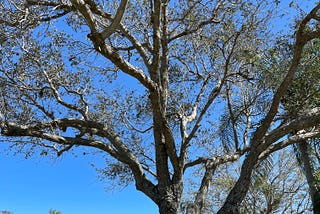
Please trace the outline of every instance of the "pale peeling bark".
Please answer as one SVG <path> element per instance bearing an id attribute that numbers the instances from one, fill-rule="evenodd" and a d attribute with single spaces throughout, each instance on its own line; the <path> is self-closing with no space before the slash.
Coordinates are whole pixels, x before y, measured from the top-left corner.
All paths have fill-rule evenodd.
<path id="1" fill-rule="evenodd" d="M 82 0 L 71 0 L 74 6 L 83 16 L 86 22 L 90 28 L 91 32 L 88 36 L 93 43 L 96 50 L 108 59 L 124 72 L 131 76 L 135 78 L 144 86 L 151 91 L 156 91 L 156 86 L 152 80 L 140 69 L 134 66 L 127 61 L 116 51 L 109 45 L 104 41 L 105 39 L 98 30 L 98 26 L 95 19 L 94 14 L 91 8 L 97 8 L 92 1 L 90 7 Z"/>

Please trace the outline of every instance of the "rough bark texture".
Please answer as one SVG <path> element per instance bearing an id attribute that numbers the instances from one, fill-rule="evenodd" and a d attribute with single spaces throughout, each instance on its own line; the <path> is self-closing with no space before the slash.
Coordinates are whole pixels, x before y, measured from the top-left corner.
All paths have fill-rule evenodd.
<path id="1" fill-rule="evenodd" d="M 242 166 L 240 176 L 230 193 L 229 193 L 225 203 L 221 209 L 216 213 L 219 214 L 238 214 L 241 202 L 242 202 L 246 195 L 250 185 L 252 172 L 256 165 L 258 160 L 258 156 L 255 152 L 250 152 L 244 162 Z"/>
<path id="2" fill-rule="evenodd" d="M 298 144 L 298 149 L 300 154 L 299 158 L 303 167 L 304 173 L 306 177 L 312 202 L 313 206 L 313 210 L 315 214 L 319 214 L 320 212 L 320 191 L 318 187 L 317 186 L 317 182 L 318 182 L 314 175 L 315 170 L 313 166 L 312 161 L 309 154 L 310 154 L 310 146 L 308 142 L 307 141 L 303 141 L 299 143 Z"/>
<path id="3" fill-rule="evenodd" d="M 160 191 L 161 197 L 159 203 L 158 202 L 159 212 L 161 214 L 177 214 L 179 209 L 181 197 L 183 189 L 183 184 L 181 183 L 177 185 L 173 185 L 168 188 L 158 190 Z"/>
<path id="4" fill-rule="evenodd" d="M 204 206 L 205 208 L 205 201 L 208 194 L 209 189 L 211 185 L 213 176 L 216 169 L 216 162 L 210 161 L 208 161 L 205 165 L 205 173 L 202 179 L 200 187 L 196 195 L 194 202 L 187 205 L 186 212 L 188 214 L 201 214 L 203 211 Z"/>

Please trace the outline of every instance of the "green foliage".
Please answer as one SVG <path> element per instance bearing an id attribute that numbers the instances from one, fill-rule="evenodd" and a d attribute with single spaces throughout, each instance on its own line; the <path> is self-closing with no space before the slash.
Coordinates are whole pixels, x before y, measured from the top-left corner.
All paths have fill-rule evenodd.
<path id="1" fill-rule="evenodd" d="M 49 214 L 62 214 L 62 212 L 61 211 L 53 210 L 55 209 L 50 209 L 49 212 Z"/>
<path id="2" fill-rule="evenodd" d="M 315 40 L 307 45 L 305 49 L 303 54 L 304 56 L 299 67 L 299 69 L 296 73 L 294 80 L 286 95 L 284 97 L 282 101 L 284 107 L 288 112 L 289 116 L 294 116 L 301 112 L 311 109 L 320 105 L 320 68 L 320 40 Z"/>

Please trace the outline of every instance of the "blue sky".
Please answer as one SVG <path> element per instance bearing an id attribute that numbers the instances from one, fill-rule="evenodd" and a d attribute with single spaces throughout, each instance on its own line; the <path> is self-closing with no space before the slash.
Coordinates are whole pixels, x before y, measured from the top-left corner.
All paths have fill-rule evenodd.
<path id="1" fill-rule="evenodd" d="M 62 211 L 63 214 L 82 214 L 86 213 L 103 214 L 113 213 L 122 214 L 149 214 L 158 213 L 157 207 L 146 197 L 132 186 L 122 190 L 117 189 L 110 191 L 105 191 L 108 186 L 107 181 L 103 182 L 98 179 L 96 170 L 90 165 L 90 161 L 87 157 L 70 155 L 64 154 L 62 158 L 55 160 L 47 158 L 40 158 L 36 156 L 26 160 L 23 156 L 8 156 L 1 152 L 0 155 L 0 170 L 1 174 L 0 187 L 0 210 L 6 210 L 14 212 L 14 214 L 42 214 L 49 213 L 50 208 Z"/>

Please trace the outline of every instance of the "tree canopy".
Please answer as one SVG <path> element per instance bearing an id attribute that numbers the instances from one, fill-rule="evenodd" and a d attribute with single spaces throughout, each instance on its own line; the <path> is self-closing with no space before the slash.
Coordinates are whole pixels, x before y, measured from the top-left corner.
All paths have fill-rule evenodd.
<path id="1" fill-rule="evenodd" d="M 310 67 L 318 62 L 319 52 L 314 52 L 315 58 L 303 52 L 320 38 L 320 3 L 315 3 L 310 11 L 301 13 L 293 22 L 289 32 L 276 33 L 271 25 L 283 15 L 278 1 L 228 1 L 200 0 L 195 1 L 143 0 L 126 0 L 116 1 L 94 0 L 5 0 L 0 3 L 0 53 L 1 57 L 0 76 L 0 117 L 1 141 L 10 143 L 13 149 L 30 154 L 37 153 L 43 155 L 53 154 L 60 156 L 76 147 L 88 147 L 100 152 L 106 160 L 106 168 L 100 170 L 102 175 L 122 185 L 132 183 L 158 206 L 160 213 L 173 214 L 179 212 L 186 186 L 193 188 L 195 195 L 184 210 L 188 213 L 202 213 L 213 181 L 222 167 L 233 162 L 241 164 L 240 171 L 225 195 L 217 213 L 239 213 L 244 200 L 254 181 L 255 170 L 275 152 L 303 140 L 319 137 L 320 109 L 318 105 L 318 94 L 309 89 L 304 101 L 286 95 L 303 89 L 311 76 L 298 68 L 311 60 Z M 311 98 L 313 104 L 294 114 L 288 114 L 288 108 L 297 108 Z M 188 184 L 189 177 L 196 180 L 195 185 Z M 195 171 L 199 172 L 196 177 L 189 176 Z M 312 78 L 318 78 L 318 73 L 314 72 Z M 290 6 L 300 3 L 291 1 Z"/>

